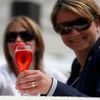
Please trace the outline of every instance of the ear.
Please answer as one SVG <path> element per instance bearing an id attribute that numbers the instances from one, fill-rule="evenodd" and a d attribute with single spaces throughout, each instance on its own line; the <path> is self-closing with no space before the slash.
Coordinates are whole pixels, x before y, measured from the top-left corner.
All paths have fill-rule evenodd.
<path id="1" fill-rule="evenodd" d="M 100 28 L 100 23 L 99 19 L 96 19 L 95 21 L 95 25 L 97 29 L 97 32 L 99 32 Z"/>
<path id="2" fill-rule="evenodd" d="M 96 19 L 95 22 L 96 27 L 100 27 L 100 23 L 99 19 Z"/>

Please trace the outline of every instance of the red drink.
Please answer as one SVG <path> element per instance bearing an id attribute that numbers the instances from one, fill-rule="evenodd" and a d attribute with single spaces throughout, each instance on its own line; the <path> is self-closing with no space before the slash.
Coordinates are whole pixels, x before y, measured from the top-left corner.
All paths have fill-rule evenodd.
<path id="1" fill-rule="evenodd" d="M 16 50 L 15 55 L 16 62 L 19 72 L 21 72 L 29 68 L 30 65 L 32 61 L 32 51 L 31 50 L 27 50 L 27 48 L 23 48 L 23 44 L 21 48 L 21 46 L 18 47 L 20 48 Z M 24 46 L 26 46 L 25 44 Z"/>

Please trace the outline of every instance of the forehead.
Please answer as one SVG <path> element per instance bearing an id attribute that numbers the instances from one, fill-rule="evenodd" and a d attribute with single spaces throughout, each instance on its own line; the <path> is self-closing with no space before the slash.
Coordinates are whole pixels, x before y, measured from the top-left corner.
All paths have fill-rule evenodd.
<path id="1" fill-rule="evenodd" d="M 12 23 L 9 25 L 8 31 L 16 31 L 17 32 L 27 30 L 20 24 L 22 23 L 16 22 Z"/>
<path id="2" fill-rule="evenodd" d="M 61 9 L 58 14 L 57 19 L 57 24 L 60 23 L 64 22 L 68 22 L 76 19 L 80 17 L 80 16 L 73 12 L 66 9 Z"/>

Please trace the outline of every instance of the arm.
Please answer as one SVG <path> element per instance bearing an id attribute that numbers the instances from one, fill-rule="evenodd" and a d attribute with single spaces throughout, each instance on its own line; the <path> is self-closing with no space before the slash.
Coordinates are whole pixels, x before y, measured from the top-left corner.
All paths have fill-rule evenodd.
<path id="1" fill-rule="evenodd" d="M 81 93 L 74 88 L 68 85 L 56 80 L 57 79 L 53 78 L 53 82 L 50 90 L 47 95 L 41 95 L 44 96 L 78 96 L 85 97 L 86 95 Z"/>
<path id="2" fill-rule="evenodd" d="M 47 96 L 53 96 L 51 95 L 56 96 L 78 96 L 83 97 L 90 96 L 90 95 L 86 95 L 85 91 L 84 93 L 81 92 L 69 85 L 67 85 L 58 81 L 59 82 L 53 80 L 52 82 L 51 79 L 46 75 L 40 71 L 39 70 L 35 71 L 37 70 L 26 70 L 19 74 L 16 84 L 16 88 L 22 92 L 23 93 L 28 93 L 32 95 L 40 93 L 41 94 L 45 94 L 43 95 L 47 94 Z M 100 80 L 98 80 L 98 84 L 97 86 L 96 93 L 94 90 L 95 94 L 95 97 L 97 94 L 99 97 L 100 91 Z M 35 84 L 37 86 L 33 87 L 32 86 L 32 82 L 35 82 Z M 93 96 L 91 95 L 92 98 L 94 95 Z M 56 84 L 54 83 L 57 82 Z"/>
<path id="3" fill-rule="evenodd" d="M 7 79 L 4 78 L 6 77 L 2 77 L 4 76 L 0 74 L 0 95 L 14 95 L 13 91 L 11 86 L 7 80 Z"/>
<path id="4" fill-rule="evenodd" d="M 8 66 L 6 65 L 2 66 L 0 66 L 0 95 L 17 95 L 18 93 L 18 91 L 16 91 L 15 86 L 15 81 L 16 77 L 14 80 L 14 77 L 11 71 L 10 71 Z"/>
<path id="5" fill-rule="evenodd" d="M 58 81 L 57 87 L 53 95 L 54 96 L 82 96 L 83 97 L 87 95 L 81 93 L 74 88 L 68 85 L 62 83 Z"/>

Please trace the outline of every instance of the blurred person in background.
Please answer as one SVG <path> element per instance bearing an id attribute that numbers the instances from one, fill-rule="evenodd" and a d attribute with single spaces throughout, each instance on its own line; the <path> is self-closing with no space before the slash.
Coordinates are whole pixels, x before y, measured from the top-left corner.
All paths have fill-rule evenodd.
<path id="1" fill-rule="evenodd" d="M 22 42 L 31 46 L 32 50 L 32 60 L 31 64 L 29 68 L 29 70 L 40 70 L 49 77 L 54 77 L 58 80 L 64 82 L 62 83 L 66 83 L 67 79 L 62 73 L 51 67 L 52 68 L 48 68 L 48 66 L 44 66 L 43 60 L 44 52 L 44 45 L 42 37 L 42 34 L 38 25 L 31 19 L 25 16 L 20 16 L 13 18 L 8 24 L 5 30 L 4 39 L 4 43 L 3 48 L 4 46 L 4 51 L 5 57 L 7 61 L 7 65 L 1 66 L 0 69 L 0 95 L 22 95 L 16 90 L 15 86 L 16 80 L 19 73 L 16 63 L 15 58 L 15 53 L 13 49 L 14 45 L 17 43 L 18 43 Z M 33 86 L 32 84 L 31 87 Z"/>
<path id="2" fill-rule="evenodd" d="M 40 93 L 44 95 L 63 96 L 81 96 L 96 97 L 100 97 L 100 10 L 94 0 L 57 0 L 54 7 L 52 11 L 51 18 L 54 30 L 60 35 L 65 45 L 72 49 L 75 52 L 76 56 L 76 57 L 72 65 L 71 75 L 70 76 L 66 84 L 63 83 L 58 81 L 53 78 L 52 79 L 47 77 L 46 75 L 39 71 L 36 71 L 32 72 L 28 70 L 25 71 L 19 74 L 16 84 L 16 88 L 20 90 L 23 93 L 32 93 L 30 94 Z M 27 77 L 27 80 L 32 80 L 31 79 L 30 75 L 32 75 L 33 78 L 32 81 L 36 82 L 35 83 L 36 87 L 32 88 L 31 89 L 27 88 L 27 83 L 30 82 L 25 80 Z"/>

